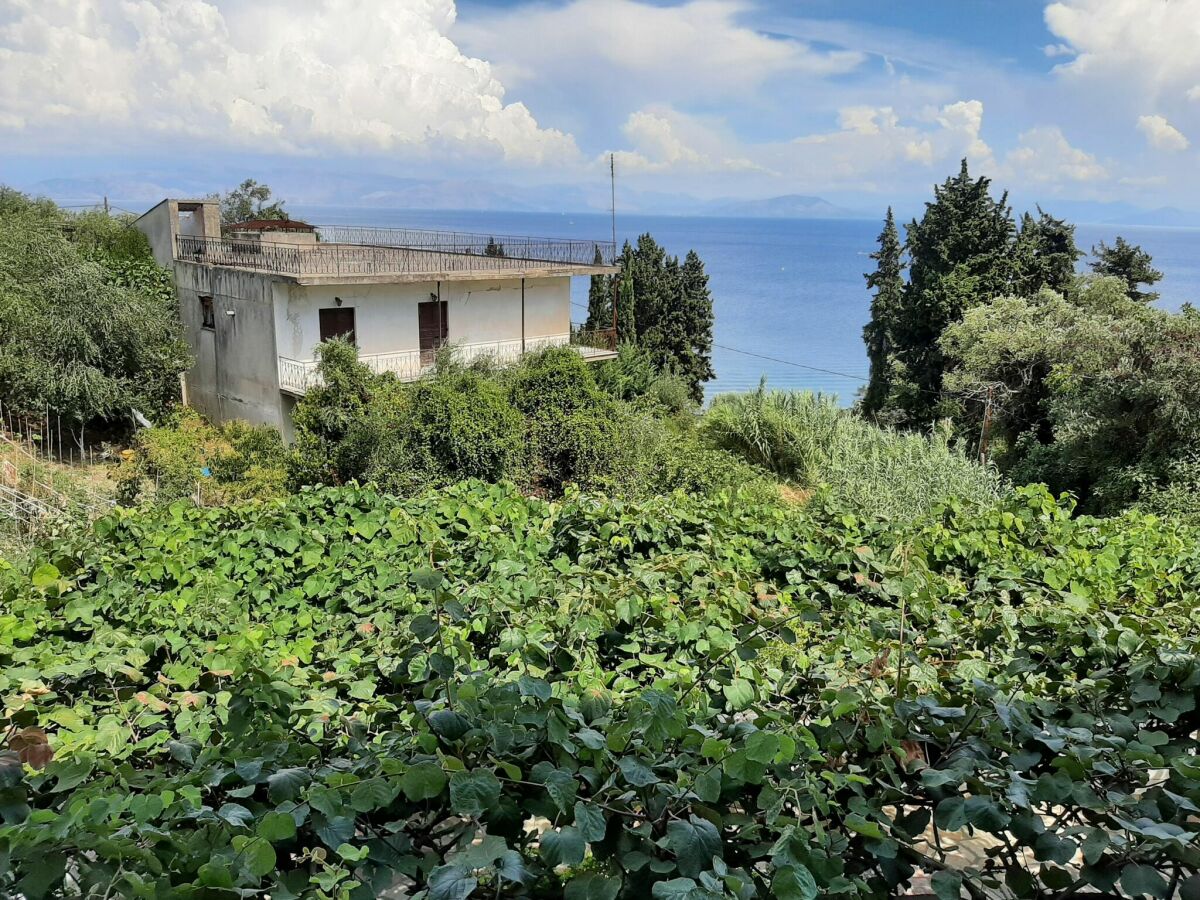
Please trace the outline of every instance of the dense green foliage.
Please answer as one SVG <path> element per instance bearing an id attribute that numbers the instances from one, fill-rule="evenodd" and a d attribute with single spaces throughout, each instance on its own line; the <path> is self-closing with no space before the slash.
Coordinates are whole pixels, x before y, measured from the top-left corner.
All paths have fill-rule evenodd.
<path id="1" fill-rule="evenodd" d="M 767 391 L 764 383 L 755 393 L 718 396 L 702 421 L 702 431 L 714 446 L 741 454 L 747 460 L 809 489 L 825 487 L 840 506 L 859 511 L 870 511 L 885 516 L 912 520 L 928 514 L 935 506 L 954 498 L 967 505 L 989 504 L 1000 494 L 1000 480 L 993 471 L 967 458 L 959 448 L 949 446 L 946 435 L 939 430 L 931 437 L 879 428 L 838 407 L 835 399 L 804 392 Z"/>
<path id="2" fill-rule="evenodd" d="M 163 425 L 138 431 L 132 447 L 114 474 L 119 499 L 127 505 L 148 497 L 161 504 L 189 497 L 199 504 L 220 504 L 242 499 L 278 496 L 285 492 L 287 475 L 286 452 L 279 432 L 266 426 L 254 426 L 235 420 L 216 426 L 210 424 L 191 408 L 179 407 Z"/>
<path id="3" fill-rule="evenodd" d="M 11 412 L 37 417 L 58 415 L 76 433 L 94 425 L 128 423 L 133 409 L 149 417 L 163 415 L 178 399 L 180 373 L 188 364 L 169 273 L 155 264 L 144 236 L 131 227 L 128 219 L 113 219 L 98 213 L 71 215 L 48 201 L 37 201 L 0 187 L 0 399 Z"/>
<path id="4" fill-rule="evenodd" d="M 687 384 L 693 400 L 698 403 L 703 399 L 703 384 L 715 376 L 711 361 L 714 321 L 711 295 L 703 262 L 694 251 L 689 251 L 683 262 L 671 256 L 647 233 L 639 237 L 636 246 L 626 242 L 618 261 L 622 272 L 609 279 L 593 277 L 590 288 L 586 329 L 612 328 L 612 298 L 614 286 L 617 293 L 617 329 L 622 342 L 635 342 L 645 350 L 658 373 L 678 376 Z"/>
<path id="5" fill-rule="evenodd" d="M 478 482 L 403 503 L 350 487 L 238 507 L 124 512 L 52 545 L 20 571 L 0 572 L 0 690 L 9 727 L 0 756 L 0 893 L 29 896 L 370 898 L 402 874 L 415 897 L 671 898 L 892 896 L 922 868 L 940 896 L 1054 897 L 1095 889 L 1110 897 L 1160 897 L 1197 887 L 1200 768 L 1197 764 L 1200 532 L 1134 515 L 1109 521 L 1076 517 L 1042 490 L 1026 489 L 987 509 L 948 507 L 924 526 L 901 528 L 819 505 L 797 508 L 671 497 L 633 506 L 575 494 L 554 505 Z"/>
<path id="6" fill-rule="evenodd" d="M 876 291 L 871 320 L 864 333 L 870 353 L 871 378 L 862 406 L 867 415 L 910 426 L 927 426 L 948 411 L 942 383 L 946 366 L 939 340 L 946 327 L 960 320 L 966 310 L 1008 293 L 1034 294 L 1046 287 L 1064 291 L 1072 278 L 1074 265 L 1080 254 L 1074 243 L 1074 227 L 1039 210 L 1038 218 L 1025 214 L 1018 229 L 1005 195 L 993 200 L 988 178 L 971 178 L 965 159 L 959 173 L 934 188 L 934 201 L 927 203 L 923 217 L 908 224 L 904 246 L 909 278 L 898 285 L 904 266 L 890 214 L 880 238 L 876 272 L 867 274 L 868 286 Z"/>
<path id="7" fill-rule="evenodd" d="M 1081 277 L 1066 298 L 1047 290 L 1031 298 L 1002 298 L 971 310 L 943 335 L 942 346 L 953 367 L 946 386 L 965 395 L 991 390 L 993 429 L 1001 462 L 1017 481 L 1041 481 L 1076 494 L 1090 510 L 1117 511 L 1153 493 L 1160 511 L 1174 481 L 1190 480 L 1184 463 L 1200 438 L 1200 314 L 1190 308 L 1173 315 L 1130 298 L 1123 279 Z M 966 407 L 958 415 L 960 422 L 978 422 L 978 408 Z"/>
<path id="8" fill-rule="evenodd" d="M 1157 295 L 1144 289 L 1162 279 L 1147 252 L 1121 238 L 1093 249 L 1092 276 L 1079 276 L 1073 226 L 1038 209 L 1038 216 L 1024 215 L 1018 229 L 1004 199 L 992 201 L 987 179 L 971 179 L 964 164 L 960 174 L 939 186 L 921 221 L 911 223 L 903 249 L 889 211 L 867 283 L 874 292 L 871 320 L 864 330 L 872 375 L 858 406 L 873 420 L 923 428 L 943 416 L 1017 483 L 1044 482 L 1055 491 L 1072 491 L 1089 511 L 1114 512 L 1140 502 L 1143 508 L 1194 515 L 1189 486 L 1197 483 L 1195 467 L 1187 461 L 1198 437 L 1196 377 L 1200 372 L 1200 348 L 1194 311 L 1171 315 L 1148 305 Z"/>
<path id="9" fill-rule="evenodd" d="M 1150 302 L 1158 298 L 1157 293 L 1140 290 L 1143 285 L 1152 286 L 1163 278 L 1162 273 L 1153 268 L 1151 256 L 1139 246 L 1130 244 L 1122 237 L 1118 235 L 1113 246 L 1109 247 L 1102 240 L 1098 248 L 1093 248 L 1093 255 L 1097 258 L 1090 264 L 1093 271 L 1102 276 L 1121 278 L 1129 297 L 1138 302 Z"/>
<path id="10" fill-rule="evenodd" d="M 686 387 L 676 378 L 658 375 L 645 348 L 623 347 L 617 360 L 602 367 L 599 384 L 590 365 L 569 348 L 555 349 L 529 356 L 515 367 L 500 369 L 456 364 L 452 348 L 441 354 L 436 372 L 414 383 L 401 383 L 389 375 L 377 375 L 358 362 L 353 346 L 332 341 L 321 347 L 323 385 L 310 390 L 295 410 L 296 445 L 291 478 L 293 486 L 370 481 L 391 492 L 406 495 L 469 478 L 513 481 L 529 492 L 557 497 L 569 483 L 626 497 L 647 497 L 680 488 L 710 492 L 741 484 L 769 490 L 762 474 L 729 454 L 700 447 L 692 424 Z"/>

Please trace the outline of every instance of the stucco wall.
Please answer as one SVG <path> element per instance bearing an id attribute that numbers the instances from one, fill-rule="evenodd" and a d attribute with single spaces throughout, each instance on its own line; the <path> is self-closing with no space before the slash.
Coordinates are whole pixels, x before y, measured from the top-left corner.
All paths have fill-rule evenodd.
<path id="1" fill-rule="evenodd" d="M 319 308 L 336 306 L 336 298 L 355 310 L 356 334 L 361 354 L 378 354 L 419 349 L 417 304 L 438 295 L 438 283 L 319 286 L 280 286 L 280 301 L 276 306 L 276 329 L 279 354 L 297 360 L 310 360 L 319 341 Z M 522 332 L 521 279 L 499 281 L 442 282 L 440 296 L 447 304 L 449 342 L 466 344 L 520 339 Z M 568 333 L 570 329 L 570 277 L 525 279 L 525 337 L 530 338 Z"/>
<path id="2" fill-rule="evenodd" d="M 274 298 L 277 285 L 271 278 L 258 274 L 180 262 L 176 264 L 176 282 L 185 334 L 196 361 L 187 376 L 190 403 L 214 421 L 237 419 L 284 428 L 283 402 L 278 387 L 275 336 Z M 203 329 L 200 296 L 213 296 L 214 329 Z"/>
<path id="3" fill-rule="evenodd" d="M 134 226 L 147 235 L 154 257 L 160 265 L 171 268 L 174 258 L 174 237 L 178 234 L 190 236 L 215 238 L 220 236 L 220 221 L 219 204 L 215 201 L 183 201 L 167 199 L 163 201 L 145 213 L 134 222 Z M 179 207 L 182 202 L 190 210 L 181 215 Z"/>
<path id="4" fill-rule="evenodd" d="M 173 204 L 169 201 L 163 201 L 137 219 L 134 225 L 146 235 L 155 259 L 160 265 L 168 268 L 172 267 L 174 251 L 173 244 L 172 214 Z"/>

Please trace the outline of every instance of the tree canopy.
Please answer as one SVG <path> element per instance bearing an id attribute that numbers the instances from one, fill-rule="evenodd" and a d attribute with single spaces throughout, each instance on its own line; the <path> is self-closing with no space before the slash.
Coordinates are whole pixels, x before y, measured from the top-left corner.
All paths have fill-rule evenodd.
<path id="1" fill-rule="evenodd" d="M 1158 298 L 1158 294 L 1141 290 L 1142 285 L 1152 286 L 1163 278 L 1162 273 L 1153 268 L 1151 255 L 1138 246 L 1129 243 L 1119 235 L 1111 247 L 1101 241 L 1098 247 L 1093 248 L 1094 261 L 1090 264 L 1093 271 L 1100 275 L 1118 277 L 1125 283 L 1127 292 L 1131 298 L 1140 302 L 1150 302 Z"/>
<path id="2" fill-rule="evenodd" d="M 703 384 L 715 376 L 711 360 L 714 318 L 707 274 L 698 254 L 690 250 L 682 264 L 677 257 L 669 256 L 650 233 L 639 236 L 635 247 L 626 241 L 619 260 L 621 272 L 618 276 L 618 332 L 622 341 L 633 341 L 647 350 L 660 373 L 677 375 L 686 382 L 693 399 L 698 403 L 703 397 Z M 593 319 L 589 303 L 589 323 Z"/>
<path id="3" fill-rule="evenodd" d="M 51 204 L 0 187 L 0 398 L 8 408 L 29 416 L 58 415 L 81 426 L 92 422 L 126 420 L 135 409 L 150 417 L 164 413 L 178 399 L 179 375 L 190 363 L 179 324 L 170 274 L 153 261 L 146 239 L 125 219 L 113 219 L 102 213 L 70 214 Z"/>
<path id="4" fill-rule="evenodd" d="M 253 179 L 246 179 L 239 186 L 219 197 L 221 220 L 223 226 L 254 219 L 282 220 L 289 218 L 282 200 L 272 200 L 272 188 Z"/>

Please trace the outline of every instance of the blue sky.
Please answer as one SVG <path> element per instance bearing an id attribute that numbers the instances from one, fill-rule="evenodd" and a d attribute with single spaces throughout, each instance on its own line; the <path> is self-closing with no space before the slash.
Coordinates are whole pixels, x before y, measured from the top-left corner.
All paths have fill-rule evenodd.
<path id="1" fill-rule="evenodd" d="M 604 195 L 607 153 L 616 153 L 622 186 L 652 206 L 656 195 L 713 198 L 813 194 L 860 208 L 913 204 L 967 156 L 975 170 L 992 176 L 1022 204 L 1085 201 L 1200 209 L 1200 0 L 918 0 L 905 4 L 844 0 L 541 0 L 137 0 L 11 0 L 0 12 L 0 177 L 23 188 L 63 178 L 131 191 L 219 189 L 243 173 L 313 191 L 313 199 L 381 199 L 416 182 L 451 181 L 522 187 L 574 207 Z"/>

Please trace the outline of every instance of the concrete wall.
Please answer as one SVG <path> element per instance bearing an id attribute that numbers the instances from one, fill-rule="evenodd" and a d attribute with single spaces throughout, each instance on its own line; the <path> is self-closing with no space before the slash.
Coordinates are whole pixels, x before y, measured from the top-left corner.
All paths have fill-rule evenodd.
<path id="1" fill-rule="evenodd" d="M 268 424 L 282 429 L 288 424 L 283 411 L 283 399 L 279 391 L 275 334 L 275 294 L 280 285 L 272 278 L 260 274 L 179 262 L 175 267 L 181 318 L 195 361 L 187 376 L 189 403 L 216 422 L 239 418 L 257 424 Z M 203 328 L 200 296 L 213 296 L 214 329 Z"/>
<path id="2" fill-rule="evenodd" d="M 175 233 L 172 222 L 174 207 L 171 201 L 163 201 L 137 219 L 133 225 L 146 235 L 155 259 L 160 265 L 170 269 L 173 264 L 174 254 L 173 237 Z"/>
<path id="3" fill-rule="evenodd" d="M 417 304 L 438 296 L 437 282 L 412 284 L 280 286 L 286 294 L 276 306 L 276 335 L 280 355 L 298 360 L 311 360 L 319 340 L 319 308 L 336 306 L 336 298 L 355 310 L 357 342 L 362 355 L 419 349 Z M 447 304 L 448 332 L 451 344 L 519 340 L 522 334 L 521 279 L 495 281 L 441 282 L 440 296 Z M 524 332 L 527 338 L 565 334 L 570 331 L 570 277 L 525 279 Z"/>
<path id="4" fill-rule="evenodd" d="M 147 236 L 155 259 L 162 266 L 171 268 L 174 258 L 174 239 L 176 235 L 216 238 L 220 237 L 220 214 L 218 201 L 182 201 L 169 199 L 161 202 L 137 219 L 133 224 Z M 181 205 L 187 210 L 181 213 Z"/>

